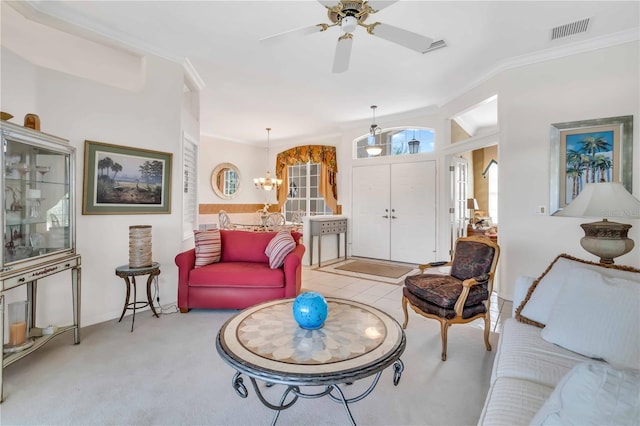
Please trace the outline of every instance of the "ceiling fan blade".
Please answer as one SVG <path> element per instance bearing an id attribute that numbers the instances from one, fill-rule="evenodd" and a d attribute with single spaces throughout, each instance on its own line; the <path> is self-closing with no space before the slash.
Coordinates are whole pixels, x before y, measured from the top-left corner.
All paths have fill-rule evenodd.
<path id="1" fill-rule="evenodd" d="M 323 31 L 326 29 L 326 24 L 316 24 L 318 25 L 313 25 L 295 29 L 291 30 L 281 33 L 265 37 L 259 40 L 261 42 L 268 42 L 272 41 L 279 40 L 301 36 Z"/>
<path id="2" fill-rule="evenodd" d="M 318 0 L 319 3 L 324 6 L 328 8 L 330 8 L 335 6 L 340 2 L 337 0 Z"/>
<path id="3" fill-rule="evenodd" d="M 333 73 L 340 73 L 344 72 L 348 69 L 350 60 L 352 46 L 353 40 L 351 34 L 345 34 L 339 38 L 336 48 L 334 58 L 333 69 Z"/>
<path id="4" fill-rule="evenodd" d="M 372 0 L 366 2 L 368 6 L 376 12 L 381 10 L 393 4 L 398 2 L 398 0 Z"/>
<path id="5" fill-rule="evenodd" d="M 368 32 L 373 35 L 384 39 L 421 53 L 423 53 L 428 50 L 434 39 L 387 24 L 377 23 L 372 25 Z"/>

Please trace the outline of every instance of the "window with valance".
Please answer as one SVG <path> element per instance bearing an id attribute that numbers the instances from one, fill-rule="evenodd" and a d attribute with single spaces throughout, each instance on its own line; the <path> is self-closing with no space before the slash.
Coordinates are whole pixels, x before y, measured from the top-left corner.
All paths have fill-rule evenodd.
<path id="1" fill-rule="evenodd" d="M 289 182 L 288 170 L 288 166 L 302 163 L 313 162 L 321 164 L 320 182 L 319 191 L 322 195 L 328 207 L 333 211 L 337 211 L 337 188 L 336 175 L 338 170 L 337 166 L 336 149 L 334 146 L 315 145 L 307 145 L 292 148 L 277 155 L 276 164 L 276 176 L 284 182 Z M 277 198 L 280 209 L 285 204 L 289 190 L 288 185 L 284 184 L 278 188 Z"/>

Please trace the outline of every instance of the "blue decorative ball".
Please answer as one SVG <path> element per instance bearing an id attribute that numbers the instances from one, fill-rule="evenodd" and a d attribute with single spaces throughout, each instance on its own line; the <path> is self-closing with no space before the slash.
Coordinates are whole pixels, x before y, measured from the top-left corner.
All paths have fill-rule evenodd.
<path id="1" fill-rule="evenodd" d="M 305 292 L 296 297 L 293 304 L 293 314 L 294 318 L 301 328 L 312 330 L 320 328 L 323 326 L 328 314 L 328 306 L 324 297 L 320 294 L 316 292 Z"/>

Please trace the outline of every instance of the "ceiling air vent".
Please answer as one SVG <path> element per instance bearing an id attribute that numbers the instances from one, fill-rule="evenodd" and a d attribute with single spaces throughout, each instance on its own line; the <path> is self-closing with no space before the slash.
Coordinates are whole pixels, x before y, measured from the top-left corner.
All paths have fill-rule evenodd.
<path id="1" fill-rule="evenodd" d="M 555 40 L 561 38 L 567 37 L 587 31 L 590 22 L 590 18 L 586 18 L 581 20 L 555 27 L 551 31 L 551 40 Z"/>
<path id="2" fill-rule="evenodd" d="M 423 54 L 441 48 L 446 47 L 446 42 L 443 40 L 439 40 L 432 42 L 429 48 L 428 48 L 422 52 Z"/>

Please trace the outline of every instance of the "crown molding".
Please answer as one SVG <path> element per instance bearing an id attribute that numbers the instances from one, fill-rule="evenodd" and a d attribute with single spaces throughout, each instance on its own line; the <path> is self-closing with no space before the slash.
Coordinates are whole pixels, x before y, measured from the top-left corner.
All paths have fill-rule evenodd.
<path id="1" fill-rule="evenodd" d="M 531 54 L 513 57 L 499 63 L 490 71 L 441 100 L 438 104 L 440 107 L 452 101 L 475 88 L 486 81 L 507 70 L 556 59 L 610 47 L 630 42 L 637 41 L 640 39 L 640 28 L 636 27 L 631 29 L 599 37 L 542 50 Z"/>
<path id="2" fill-rule="evenodd" d="M 29 20 L 99 43 L 118 48 L 133 53 L 141 55 L 154 55 L 182 65 L 185 59 L 162 49 L 104 25 L 94 23 L 90 25 L 80 16 L 63 7 L 57 2 L 49 2 L 41 0 L 13 0 L 5 2 Z"/>

